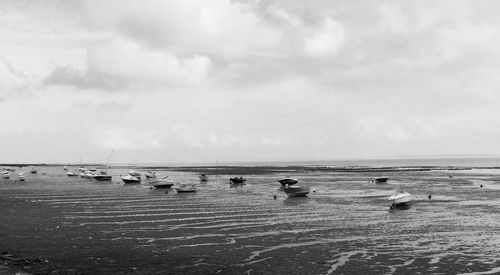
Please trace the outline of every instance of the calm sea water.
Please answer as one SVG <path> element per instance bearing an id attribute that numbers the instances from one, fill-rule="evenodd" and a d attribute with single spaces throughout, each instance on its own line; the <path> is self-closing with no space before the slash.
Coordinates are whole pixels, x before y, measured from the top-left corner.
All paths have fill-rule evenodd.
<path id="1" fill-rule="evenodd" d="M 290 161 L 246 162 L 233 162 L 221 160 L 209 163 L 195 164 L 183 163 L 185 164 L 173 163 L 140 163 L 128 164 L 131 165 L 146 165 L 163 166 L 200 165 L 204 165 L 215 166 L 217 162 L 220 165 L 258 166 L 267 165 L 277 166 L 298 165 L 315 165 L 341 167 L 352 166 L 385 167 L 412 166 L 446 166 L 469 167 L 500 167 L 500 157 L 424 157 L 420 158 L 394 158 L 372 159 L 357 159 L 335 160 L 312 160 Z"/>
<path id="2" fill-rule="evenodd" d="M 115 179 L 110 183 L 101 183 L 77 178 L 68 178 L 60 167 L 41 167 L 39 176 L 28 174 L 28 181 L 0 180 L 0 249 L 49 260 L 56 274 L 112 274 L 121 273 L 144 274 L 414 274 L 492 274 L 500 270 L 500 177 L 493 174 L 453 171 L 396 171 L 389 174 L 389 184 L 377 185 L 369 181 L 378 174 L 371 173 L 296 172 L 288 175 L 299 178 L 300 184 L 309 186 L 312 191 L 308 198 L 289 199 L 279 188 L 279 174 L 247 175 L 248 184 L 236 187 L 227 183 L 228 175 L 221 175 L 216 179 L 212 177 L 208 183 L 200 183 L 195 173 L 159 171 L 160 175 L 169 175 L 169 180 L 178 183 L 195 183 L 199 191 L 194 194 L 179 194 L 172 190 L 155 190 L 146 185 L 124 185 L 117 177 L 126 170 L 112 170 Z M 387 197 L 395 190 L 405 190 L 413 195 L 413 203 L 408 210 L 389 211 Z"/>

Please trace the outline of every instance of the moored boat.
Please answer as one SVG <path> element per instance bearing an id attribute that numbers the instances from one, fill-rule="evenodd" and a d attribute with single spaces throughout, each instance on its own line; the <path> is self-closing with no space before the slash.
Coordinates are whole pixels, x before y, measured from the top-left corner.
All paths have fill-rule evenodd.
<path id="1" fill-rule="evenodd" d="M 178 193 L 192 193 L 197 191 L 196 187 L 195 186 L 191 184 L 192 185 L 185 184 L 181 184 L 181 185 L 173 187 Z"/>
<path id="2" fill-rule="evenodd" d="M 37 169 L 33 167 L 32 169 L 31 167 L 30 173 L 33 174 L 37 174 L 38 172 L 38 170 Z"/>
<path id="3" fill-rule="evenodd" d="M 289 185 L 293 185 L 298 183 L 298 179 L 292 178 L 280 178 L 282 179 L 278 179 L 278 183 L 279 182 L 284 186 Z"/>
<path id="4" fill-rule="evenodd" d="M 200 181 L 204 182 L 208 181 L 209 178 L 208 177 L 206 174 L 201 174 L 199 175 Z"/>
<path id="5" fill-rule="evenodd" d="M 76 173 L 72 171 L 69 171 L 65 174 L 70 177 L 78 176 L 78 174 L 76 174 Z"/>
<path id="6" fill-rule="evenodd" d="M 395 193 L 388 197 L 388 200 L 394 205 L 408 204 L 411 200 L 411 194 L 407 192 L 395 192 Z"/>
<path id="7" fill-rule="evenodd" d="M 10 173 L 7 171 L 3 171 L 2 174 L 2 179 L 10 179 Z"/>
<path id="8" fill-rule="evenodd" d="M 23 172 L 19 172 L 21 173 L 18 173 L 18 180 L 21 181 L 25 181 L 26 179 L 26 177 L 24 173 Z"/>
<path id="9" fill-rule="evenodd" d="M 148 179 L 152 179 L 157 178 L 157 175 L 155 171 L 150 171 L 144 174 L 147 180 Z"/>
<path id="10" fill-rule="evenodd" d="M 294 185 L 292 186 L 287 186 L 284 188 L 284 192 L 286 193 L 288 197 L 305 197 L 310 192 L 310 188 L 308 187 L 302 187 Z"/>
<path id="11" fill-rule="evenodd" d="M 230 178 L 231 183 L 240 183 L 240 184 L 245 182 L 246 180 L 246 179 L 240 176 L 241 177 L 234 177 Z"/>
<path id="12" fill-rule="evenodd" d="M 174 183 L 161 180 L 153 180 L 155 181 L 150 181 L 149 184 L 153 187 L 160 189 L 161 188 L 171 188 L 174 184 Z"/>
<path id="13" fill-rule="evenodd" d="M 141 182 L 141 179 L 130 175 L 126 175 L 121 177 L 122 181 L 126 184 L 137 184 Z"/>
<path id="14" fill-rule="evenodd" d="M 387 177 L 377 177 L 373 179 L 373 182 L 378 183 L 387 183 L 387 182 L 389 178 Z"/>
<path id="15" fill-rule="evenodd" d="M 132 170 L 128 171 L 128 173 L 129 175 L 134 177 L 141 178 L 141 174 L 138 172 L 134 170 Z"/>

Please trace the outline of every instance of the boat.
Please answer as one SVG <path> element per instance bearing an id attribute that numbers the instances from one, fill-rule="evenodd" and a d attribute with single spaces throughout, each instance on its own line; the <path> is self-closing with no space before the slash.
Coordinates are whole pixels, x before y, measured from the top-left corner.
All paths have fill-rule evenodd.
<path id="1" fill-rule="evenodd" d="M 279 182 L 284 186 L 289 185 L 293 185 L 298 183 L 298 179 L 292 178 L 282 178 L 277 181 Z"/>
<path id="2" fill-rule="evenodd" d="M 33 174 L 37 174 L 38 172 L 38 170 L 37 169 L 33 167 L 32 169 L 31 167 L 30 173 Z"/>
<path id="3" fill-rule="evenodd" d="M 82 174 L 84 175 L 80 175 L 82 178 L 91 179 L 95 176 L 91 171 L 87 171 Z"/>
<path id="4" fill-rule="evenodd" d="M 18 173 L 18 180 L 21 181 L 25 181 L 26 179 L 26 177 L 24 173 L 23 172 L 19 172 L 21 173 Z"/>
<path id="5" fill-rule="evenodd" d="M 377 177 L 373 179 L 373 182 L 378 183 L 387 183 L 387 182 L 389 178 L 387 177 Z"/>
<path id="6" fill-rule="evenodd" d="M 134 170 L 130 170 L 128 173 L 129 175 L 134 177 L 141 178 L 141 174 L 138 172 Z"/>
<path id="7" fill-rule="evenodd" d="M 153 180 L 155 181 L 150 181 L 149 183 L 152 187 L 159 188 L 171 188 L 174 184 L 174 183 L 161 180 Z"/>
<path id="8" fill-rule="evenodd" d="M 141 179 L 130 175 L 126 175 L 121 177 L 122 181 L 126 184 L 137 184 L 141 182 Z"/>
<path id="9" fill-rule="evenodd" d="M 64 171 L 67 171 L 68 169 L 67 165 L 66 167 L 65 165 L 63 168 Z"/>
<path id="10" fill-rule="evenodd" d="M 82 166 L 77 169 L 81 172 L 84 172 L 88 170 L 84 167 Z"/>
<path id="11" fill-rule="evenodd" d="M 153 179 L 157 177 L 157 175 L 155 171 L 150 171 L 144 174 L 147 180 L 148 179 Z M 139 175 L 140 177 L 140 174 Z"/>
<path id="12" fill-rule="evenodd" d="M 396 192 L 387 198 L 391 203 L 392 201 L 392 205 L 400 205 L 409 203 L 411 200 L 411 194 L 407 192 Z"/>
<path id="13" fill-rule="evenodd" d="M 8 167 L 4 167 L 3 170 L 11 172 L 15 172 L 15 169 L 13 168 Z"/>
<path id="14" fill-rule="evenodd" d="M 76 173 L 72 171 L 69 171 L 65 174 L 70 177 L 77 176 L 79 175 L 77 174 Z"/>
<path id="15" fill-rule="evenodd" d="M 233 177 L 231 178 L 230 179 L 231 183 L 240 183 L 240 184 L 245 182 L 246 180 L 245 178 L 241 177 Z"/>
<path id="16" fill-rule="evenodd" d="M 192 184 L 190 185 L 186 184 L 182 184 L 180 185 L 172 188 L 174 189 L 179 193 L 192 193 L 197 191 L 196 187 Z"/>
<path id="17" fill-rule="evenodd" d="M 200 181 L 204 182 L 208 181 L 209 178 L 208 177 L 206 174 L 201 174 L 199 175 Z"/>
<path id="18" fill-rule="evenodd" d="M 3 171 L 2 174 L 2 179 L 10 179 L 10 176 L 9 171 Z"/>
<path id="19" fill-rule="evenodd" d="M 308 193 L 310 193 L 310 188 L 308 187 L 302 187 L 295 185 L 291 186 L 287 186 L 284 188 L 284 192 L 286 193 L 288 197 L 303 197 L 307 196 Z"/>

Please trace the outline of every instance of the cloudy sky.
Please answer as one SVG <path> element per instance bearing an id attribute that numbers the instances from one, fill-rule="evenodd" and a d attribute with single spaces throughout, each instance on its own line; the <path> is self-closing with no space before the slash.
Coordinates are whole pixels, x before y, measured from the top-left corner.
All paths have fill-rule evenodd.
<path id="1" fill-rule="evenodd" d="M 247 1 L 211 0 L 128 1 L 124 0 L 84 1 L 41 1 L 5 0 L 0 2 L 0 162 L 105 162 L 114 148 L 113 162 L 162 162 L 179 163 L 288 160 L 305 160 L 407 156 L 473 154 L 500 154 L 500 1 L 451 1 L 251 0 Z"/>

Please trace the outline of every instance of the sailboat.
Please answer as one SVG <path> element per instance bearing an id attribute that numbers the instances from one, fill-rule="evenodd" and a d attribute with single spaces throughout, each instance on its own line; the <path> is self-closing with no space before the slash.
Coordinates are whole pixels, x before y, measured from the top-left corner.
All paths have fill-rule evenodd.
<path id="1" fill-rule="evenodd" d="M 98 181 L 110 181 L 112 180 L 112 176 L 110 175 L 108 175 L 108 169 L 114 150 L 112 150 L 109 159 L 108 157 L 108 162 L 106 166 L 106 170 L 104 171 L 101 170 L 99 173 L 94 175 L 93 178 Z"/>

